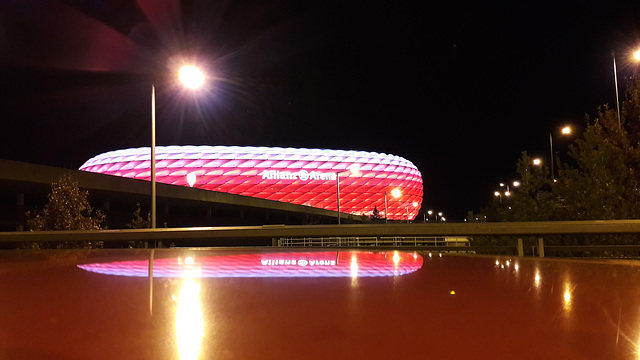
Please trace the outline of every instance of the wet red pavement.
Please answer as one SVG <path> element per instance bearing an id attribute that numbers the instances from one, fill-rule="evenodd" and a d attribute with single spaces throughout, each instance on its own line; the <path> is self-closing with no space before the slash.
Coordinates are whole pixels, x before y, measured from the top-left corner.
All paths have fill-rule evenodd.
<path id="1" fill-rule="evenodd" d="M 149 250 L 58 251 L 44 252 L 0 252 L 0 286 L 0 359 L 454 359 L 640 359 L 640 263 L 493 257 L 419 253 L 361 253 L 345 251 L 284 253 L 279 252 L 232 250 L 186 250 L 168 249 L 154 251 L 154 275 L 150 310 Z"/>

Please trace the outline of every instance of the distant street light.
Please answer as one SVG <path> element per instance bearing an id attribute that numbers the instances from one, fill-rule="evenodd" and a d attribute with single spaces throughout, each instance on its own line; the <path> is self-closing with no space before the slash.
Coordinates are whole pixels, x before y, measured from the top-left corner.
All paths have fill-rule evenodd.
<path id="1" fill-rule="evenodd" d="M 535 159 L 533 159 L 532 163 L 534 164 L 532 165 L 539 166 L 543 163 L 542 162 L 541 159 L 537 158 Z"/>
<path id="2" fill-rule="evenodd" d="M 511 195 L 510 190 L 509 184 L 507 184 L 500 182 L 502 183 L 499 183 L 500 188 L 505 188 L 504 192 L 504 196 L 508 197 Z M 500 191 L 495 191 L 494 194 L 495 197 L 499 197 L 500 203 L 502 203 L 502 197 L 503 193 Z M 520 183 L 516 181 L 514 181 L 513 184 L 514 187 L 516 187 L 520 185 Z"/>
<path id="3" fill-rule="evenodd" d="M 388 209 L 387 204 L 387 191 L 384 192 L 385 208 L 385 223 L 389 222 L 388 221 L 388 217 L 387 213 Z M 395 188 L 391 191 L 391 195 L 395 198 L 397 199 L 398 198 L 402 195 L 401 191 L 397 188 Z"/>
<path id="4" fill-rule="evenodd" d="M 409 213 L 408 211 L 409 205 L 404 206 L 406 207 L 406 213 L 407 223 L 409 223 Z M 413 207 L 417 207 L 418 205 L 418 203 L 417 202 L 413 202 L 412 205 Z"/>
<path id="5" fill-rule="evenodd" d="M 156 197 L 156 160 L 155 156 L 156 138 L 156 125 L 155 86 L 153 83 L 151 87 L 151 165 L 151 228 L 156 229 Z M 205 77 L 201 71 L 197 67 L 191 66 L 184 66 L 179 71 L 179 78 L 185 87 L 192 89 L 195 89 L 199 87 L 204 83 Z"/>

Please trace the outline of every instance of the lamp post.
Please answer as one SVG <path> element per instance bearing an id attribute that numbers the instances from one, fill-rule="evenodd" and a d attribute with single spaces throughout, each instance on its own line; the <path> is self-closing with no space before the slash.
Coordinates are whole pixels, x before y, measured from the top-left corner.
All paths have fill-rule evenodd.
<path id="1" fill-rule="evenodd" d="M 621 126 L 621 122 L 619 106 L 618 81 L 617 83 L 617 71 L 616 64 L 615 51 L 613 50 L 612 49 L 611 53 L 613 61 L 614 81 L 616 98 L 616 108 L 619 125 L 619 129 Z"/>
<path id="2" fill-rule="evenodd" d="M 388 223 L 388 218 L 387 214 L 388 210 L 387 203 L 387 193 L 386 189 L 384 193 L 385 207 L 385 223 Z M 398 198 L 402 195 L 401 191 L 397 188 L 396 188 L 391 191 L 391 195 L 395 198 L 397 199 Z"/>
<path id="3" fill-rule="evenodd" d="M 614 81 L 615 90 L 616 96 L 616 108 L 619 126 L 619 130 L 621 127 L 621 117 L 620 113 L 619 94 L 618 84 L 617 77 L 617 72 L 615 52 L 616 51 L 612 50 L 611 53 L 613 63 Z M 637 50 L 634 54 L 633 56 L 635 61 L 640 61 L 640 50 Z"/>
<path id="4" fill-rule="evenodd" d="M 156 228 L 156 171 L 155 148 L 156 141 L 155 126 L 156 121 L 155 116 L 155 85 L 152 83 L 151 104 L 151 160 L 150 158 L 151 166 L 151 228 L 154 229 Z"/>
<path id="5" fill-rule="evenodd" d="M 409 213 L 408 211 L 409 205 L 406 205 L 405 208 L 406 208 L 406 212 L 407 224 L 409 224 Z M 413 202 L 412 205 L 413 207 L 417 207 L 418 205 L 418 203 L 417 202 Z"/>
<path id="6" fill-rule="evenodd" d="M 553 142 L 553 137 L 551 132 L 549 137 L 550 141 L 550 160 L 551 178 L 555 180 L 554 167 L 554 163 Z M 566 126 L 562 128 L 561 133 L 563 135 L 567 135 L 571 134 L 571 127 L 567 126 Z"/>
<path id="7" fill-rule="evenodd" d="M 153 83 L 151 86 L 151 157 L 150 161 L 151 173 L 151 228 L 155 230 L 157 217 L 156 210 L 157 205 L 156 186 L 156 161 L 155 157 L 156 137 L 156 125 L 155 86 Z M 201 86 L 204 82 L 204 75 L 197 67 L 191 66 L 183 66 L 179 71 L 179 79 L 184 86 L 191 89 L 195 89 Z"/>
<path id="8" fill-rule="evenodd" d="M 337 209 L 338 225 L 342 224 L 341 223 L 340 208 L 340 175 L 345 173 L 349 173 L 356 175 L 360 174 L 359 168 L 360 167 L 354 164 L 350 167 L 349 171 L 337 172 L 336 174 L 337 196 Z"/>
<path id="9" fill-rule="evenodd" d="M 499 182 L 499 186 L 501 189 L 503 188 L 505 189 L 503 193 L 502 190 L 497 191 L 494 192 L 494 196 L 499 198 L 500 203 L 502 203 L 502 198 L 503 194 L 507 199 L 511 196 L 509 184 L 506 184 L 501 182 L 500 184 Z M 519 186 L 519 182 L 515 181 L 514 180 L 513 185 L 515 187 Z"/>

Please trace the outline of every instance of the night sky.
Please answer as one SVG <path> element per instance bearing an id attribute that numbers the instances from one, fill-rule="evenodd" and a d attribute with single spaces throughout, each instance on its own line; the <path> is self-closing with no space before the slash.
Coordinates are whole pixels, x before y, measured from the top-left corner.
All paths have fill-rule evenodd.
<path id="1" fill-rule="evenodd" d="M 75 169 L 97 154 L 121 148 L 150 146 L 150 84 L 157 87 L 157 145 L 249 145 L 362 150 L 399 155 L 416 164 L 424 179 L 424 208 L 443 211 L 450 220 L 462 220 L 467 212 L 487 205 L 499 183 L 515 180 L 515 164 L 522 150 L 549 159 L 549 134 L 567 123 L 584 128 L 585 113 L 594 114 L 597 106 L 608 103 L 616 106 L 611 51 L 616 50 L 619 82 L 633 73 L 636 65 L 627 60 L 628 53 L 640 42 L 640 1 L 475 1 L 409 2 L 387 1 L 293 1 L 207 0 L 178 1 L 80 0 L 56 1 L 0 0 L 0 158 Z M 205 68 L 209 77 L 206 88 L 196 93 L 182 89 L 175 81 L 174 67 L 189 60 Z M 570 141 L 560 138 L 553 145 L 562 155 Z"/>

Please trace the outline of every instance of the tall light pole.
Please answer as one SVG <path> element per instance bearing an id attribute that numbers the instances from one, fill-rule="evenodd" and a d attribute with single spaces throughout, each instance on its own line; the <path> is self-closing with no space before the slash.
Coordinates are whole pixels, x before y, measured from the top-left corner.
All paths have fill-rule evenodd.
<path id="1" fill-rule="evenodd" d="M 618 90 L 617 73 L 616 63 L 615 52 L 616 51 L 612 50 L 611 53 L 613 61 L 614 80 L 616 99 L 616 108 L 619 125 L 619 129 L 621 126 L 621 121 L 619 105 L 619 94 Z"/>
<path id="2" fill-rule="evenodd" d="M 337 209 L 338 225 L 342 224 L 341 223 L 340 208 L 340 175 L 345 173 L 349 173 L 349 172 L 355 175 L 360 175 L 359 166 L 355 164 L 353 165 L 352 165 L 348 171 L 338 172 L 336 173 L 337 189 Z"/>
<path id="3" fill-rule="evenodd" d="M 156 228 L 156 162 L 155 155 L 156 137 L 155 130 L 156 118 L 155 109 L 155 85 L 152 83 L 151 96 L 151 161 L 151 228 L 154 229 Z"/>
<path id="4" fill-rule="evenodd" d="M 550 141 L 550 158 L 551 178 L 555 180 L 554 167 L 554 162 L 553 141 L 553 137 L 551 132 L 549 137 Z M 568 126 L 566 126 L 562 128 L 561 133 L 563 135 L 567 135 L 571 134 L 571 128 Z"/>
<path id="5" fill-rule="evenodd" d="M 389 222 L 388 221 L 388 217 L 387 212 L 388 212 L 387 201 L 387 192 L 386 189 L 384 193 L 385 207 L 385 223 Z M 399 198 L 402 194 L 400 190 L 401 189 L 395 188 L 391 191 L 391 195 L 395 198 Z"/>
<path id="6" fill-rule="evenodd" d="M 615 52 L 613 49 L 611 52 L 613 63 L 614 81 L 616 97 L 616 108 L 619 126 L 619 130 L 621 127 L 621 116 L 620 112 L 619 93 L 617 77 L 617 72 Z M 636 62 L 640 60 L 640 50 L 638 50 L 634 52 L 633 57 Z"/>
<path id="7" fill-rule="evenodd" d="M 157 223 L 157 214 L 156 210 L 157 206 L 156 185 L 156 161 L 155 157 L 156 137 L 156 125 L 155 86 L 153 83 L 151 86 L 151 157 L 150 161 L 151 173 L 151 228 L 155 230 Z M 191 89 L 195 89 L 201 86 L 204 82 L 205 76 L 196 66 L 182 66 L 179 71 L 179 79 L 184 86 Z"/>
<path id="8" fill-rule="evenodd" d="M 407 224 L 409 224 L 409 213 L 408 211 L 409 205 L 404 206 L 406 207 L 406 214 Z M 418 203 L 417 202 L 413 202 L 412 205 L 413 207 L 417 207 L 418 205 Z"/>

